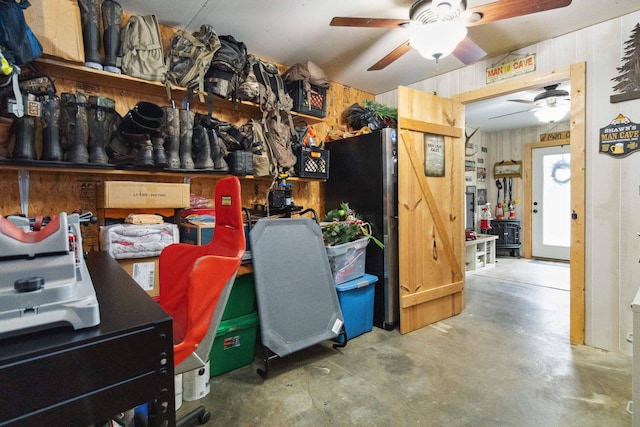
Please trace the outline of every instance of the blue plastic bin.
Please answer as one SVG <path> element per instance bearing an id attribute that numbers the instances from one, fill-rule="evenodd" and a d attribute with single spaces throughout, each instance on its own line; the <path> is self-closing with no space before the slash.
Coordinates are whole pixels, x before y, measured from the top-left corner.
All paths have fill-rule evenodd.
<path id="1" fill-rule="evenodd" d="M 344 320 L 346 333 L 349 340 L 362 334 L 371 331 L 373 327 L 373 319 L 375 288 L 374 283 L 378 281 L 378 277 L 370 274 L 365 274 L 362 276 L 335 286 Z M 344 342 L 343 336 L 338 336 L 335 341 Z"/>

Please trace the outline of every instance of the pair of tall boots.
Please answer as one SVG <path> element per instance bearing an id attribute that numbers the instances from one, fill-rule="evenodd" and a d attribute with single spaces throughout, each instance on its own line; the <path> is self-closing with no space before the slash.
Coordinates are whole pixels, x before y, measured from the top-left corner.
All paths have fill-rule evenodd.
<path id="1" fill-rule="evenodd" d="M 85 66 L 96 69 L 103 70 L 115 73 L 122 73 L 116 61 L 120 43 L 120 31 L 122 26 L 123 16 L 123 10 L 119 3 L 112 0 L 78 0 L 81 16 L 84 49 L 85 53 Z M 103 62 L 101 61 L 100 50 L 101 45 L 100 32 L 100 17 L 102 18 L 103 34 L 102 41 L 104 45 L 105 58 Z"/>
<path id="2" fill-rule="evenodd" d="M 61 136 L 61 144 L 64 160 L 75 163 L 83 163 L 106 164 L 110 162 L 106 150 L 115 129 L 115 120 L 117 114 L 115 110 L 115 101 L 110 98 L 99 96 L 91 96 L 87 98 L 83 93 L 62 93 L 60 100 L 60 124 L 62 129 Z"/>
<path id="3" fill-rule="evenodd" d="M 125 115 L 117 127 L 117 132 L 110 145 L 109 150 L 112 162 L 121 165 L 131 165 L 137 167 L 164 168 L 168 166 L 168 161 L 164 147 L 164 139 L 162 135 L 162 129 L 165 122 L 165 111 L 156 104 L 146 101 L 140 101 Z"/>
<path id="4" fill-rule="evenodd" d="M 203 170 L 211 170 L 225 172 L 230 169 L 224 159 L 220 143 L 214 129 L 205 127 L 192 111 L 185 109 L 177 109 L 173 107 L 163 107 L 166 119 L 165 134 L 165 148 L 168 154 L 168 169 Z"/>
<path id="5" fill-rule="evenodd" d="M 50 161 L 63 161 L 63 155 L 60 140 L 60 99 L 56 96 L 48 95 L 38 99 L 40 106 L 40 120 L 42 131 L 42 149 L 39 160 Z M 11 158 L 17 160 L 37 160 L 36 143 L 36 125 L 38 117 L 26 114 L 19 118 L 15 119 L 15 141 Z M 9 135 L 8 129 L 11 125 L 12 119 L 2 118 L 0 125 L 2 129 L 0 133 L 0 142 L 5 148 L 0 156 L 7 154 L 6 145 Z M 23 101 L 26 105 L 31 101 L 36 101 L 36 97 L 32 94 L 24 94 Z"/>

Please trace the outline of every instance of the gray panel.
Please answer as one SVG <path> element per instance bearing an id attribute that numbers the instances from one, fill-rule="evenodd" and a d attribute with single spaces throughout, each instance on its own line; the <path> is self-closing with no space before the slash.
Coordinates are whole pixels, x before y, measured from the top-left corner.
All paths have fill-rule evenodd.
<path id="1" fill-rule="evenodd" d="M 250 234 L 256 294 L 263 344 L 280 357 L 318 343 L 338 336 L 343 323 L 343 319 L 319 225 L 310 218 L 284 218 L 280 219 L 259 219 Z"/>

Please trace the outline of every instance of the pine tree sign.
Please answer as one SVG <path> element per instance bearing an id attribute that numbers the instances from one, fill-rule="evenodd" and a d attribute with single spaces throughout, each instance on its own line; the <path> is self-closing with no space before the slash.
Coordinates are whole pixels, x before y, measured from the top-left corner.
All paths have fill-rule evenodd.
<path id="1" fill-rule="evenodd" d="M 624 44 L 624 55 L 622 59 L 622 65 L 616 68 L 619 74 L 611 80 L 617 83 L 613 87 L 614 91 L 620 93 L 617 95 L 613 95 L 609 98 L 611 103 L 616 103 L 640 98 L 640 23 L 637 23 L 631 33 L 631 37 Z"/>

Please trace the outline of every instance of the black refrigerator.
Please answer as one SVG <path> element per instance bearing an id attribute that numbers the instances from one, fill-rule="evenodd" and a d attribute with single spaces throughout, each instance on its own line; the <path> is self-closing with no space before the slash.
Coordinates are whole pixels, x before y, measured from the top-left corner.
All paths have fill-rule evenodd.
<path id="1" fill-rule="evenodd" d="M 365 272 L 377 276 L 378 280 L 375 284 L 374 313 L 374 325 L 389 330 L 395 328 L 399 321 L 398 248 L 397 173 L 397 129 L 385 128 L 371 133 L 326 143 L 331 159 L 329 175 L 325 188 L 326 211 L 339 207 L 341 202 L 348 202 L 350 207 L 362 216 L 363 220 L 371 225 L 373 235 L 384 243 L 383 250 L 371 240 L 366 249 L 366 257 Z"/>

